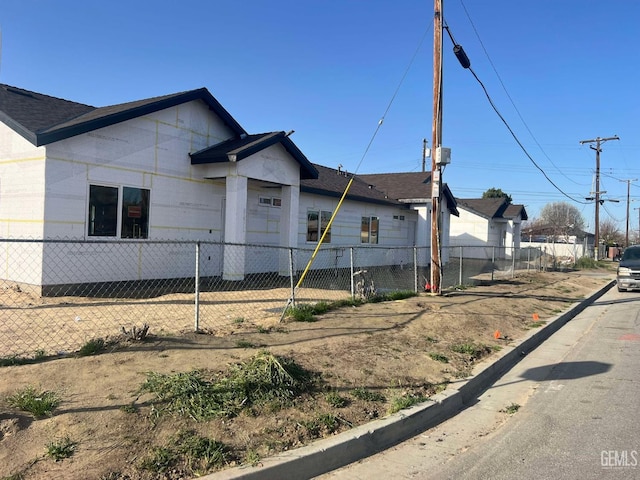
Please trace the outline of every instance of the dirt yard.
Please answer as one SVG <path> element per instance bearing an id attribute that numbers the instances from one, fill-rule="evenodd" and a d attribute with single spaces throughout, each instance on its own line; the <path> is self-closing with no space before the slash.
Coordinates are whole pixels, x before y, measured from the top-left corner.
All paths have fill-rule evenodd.
<path id="1" fill-rule="evenodd" d="M 467 376 L 474 364 L 543 324 L 615 277 L 611 270 L 533 273 L 488 285 L 446 292 L 441 297 L 425 294 L 407 299 L 331 310 L 309 322 L 287 321 L 260 328 L 239 328 L 226 335 L 190 334 L 182 337 L 158 336 L 151 330 L 147 339 L 109 345 L 105 352 L 90 356 L 77 356 L 0 368 L 0 479 L 88 479 L 115 480 L 191 478 L 227 466 L 258 462 L 262 458 L 307 444 L 323 436 L 334 434 L 383 416 L 402 401 L 425 398 L 446 387 L 446 382 Z M 314 387 L 289 403 L 242 409 L 234 415 L 202 421 L 178 415 L 163 414 L 163 403 L 150 393 L 139 391 L 149 373 L 168 374 L 199 371 L 209 379 L 265 350 L 320 376 Z M 54 392 L 61 402 L 51 414 L 36 418 L 12 405 L 10 398 L 30 386 L 37 392 Z M 213 439 L 224 444 L 223 466 L 215 466 L 207 443 L 201 439 Z M 181 431 L 201 440 L 198 444 L 177 440 Z"/>

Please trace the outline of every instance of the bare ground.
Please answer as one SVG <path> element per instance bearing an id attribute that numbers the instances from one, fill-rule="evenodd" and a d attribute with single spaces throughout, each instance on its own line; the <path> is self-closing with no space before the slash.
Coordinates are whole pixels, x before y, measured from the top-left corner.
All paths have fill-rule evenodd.
<path id="1" fill-rule="evenodd" d="M 143 342 L 121 342 L 100 355 L 84 357 L 71 356 L 37 363 L 0 368 L 0 478 L 25 479 L 162 479 L 189 478 L 212 470 L 183 460 L 152 471 L 140 468 L 143 462 L 174 443 L 177 432 L 191 430 L 226 444 L 225 466 L 242 464 L 307 444 L 322 436 L 330 435 L 386 415 L 397 397 L 426 397 L 445 387 L 447 382 L 467 375 L 475 363 L 525 335 L 528 330 L 559 314 L 614 278 L 611 270 L 533 273 L 483 286 L 446 292 L 441 296 L 422 295 L 408 299 L 332 310 L 310 322 L 287 321 L 260 328 L 237 326 L 236 331 L 215 335 L 155 336 L 153 330 Z M 318 373 L 323 378 L 316 390 L 303 395 L 290 406 L 273 411 L 266 409 L 249 409 L 232 418 L 221 418 L 200 422 L 178 416 L 155 416 L 159 405 L 151 395 L 138 392 L 148 372 L 166 373 L 226 371 L 230 365 L 246 360 L 263 350 L 293 361 L 307 370 Z M 28 386 L 57 393 L 63 401 L 51 416 L 37 419 L 8 405 L 7 397 Z M 56 462 L 46 455 L 47 445 L 68 437 L 74 444 L 72 456 Z M 381 394 L 384 400 L 359 399 L 354 390 Z M 330 403 L 328 391 L 345 400 L 344 407 Z M 334 418 L 334 425 L 318 423 L 317 418 Z M 472 353 L 463 351 L 459 346 L 476 346 Z"/>

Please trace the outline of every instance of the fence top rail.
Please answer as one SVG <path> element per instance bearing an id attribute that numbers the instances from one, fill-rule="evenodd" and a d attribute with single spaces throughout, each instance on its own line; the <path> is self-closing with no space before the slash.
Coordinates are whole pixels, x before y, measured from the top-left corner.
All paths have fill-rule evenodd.
<path id="1" fill-rule="evenodd" d="M 159 245 L 206 245 L 237 246 L 261 248 L 284 249 L 288 249 L 291 247 L 284 247 L 275 245 L 243 243 L 244 244 L 215 241 L 191 240 L 159 240 L 137 239 L 43 239 L 28 239 L 0 238 L 0 243 L 17 243 L 56 244 L 83 244 L 81 245 L 93 244 L 144 245 L 156 244 Z"/>

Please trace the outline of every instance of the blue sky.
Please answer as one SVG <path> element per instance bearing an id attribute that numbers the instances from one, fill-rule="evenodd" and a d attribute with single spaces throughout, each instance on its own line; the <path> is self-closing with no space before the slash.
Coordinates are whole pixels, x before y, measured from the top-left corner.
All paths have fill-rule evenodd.
<path id="1" fill-rule="evenodd" d="M 182 0 L 138 0 L 101 2 L 89 0 L 0 0 L 2 47 L 0 82 L 98 107 L 198 88 L 206 87 L 249 133 L 296 130 L 291 138 L 312 162 L 360 173 L 421 171 L 423 137 L 431 143 L 433 83 L 433 0 Z M 452 161 L 442 175 L 457 198 L 477 198 L 490 187 L 503 189 L 534 218 L 546 203 L 565 200 L 578 208 L 593 232 L 594 205 L 583 200 L 594 190 L 595 152 L 580 140 L 617 136 L 621 139 L 602 144 L 600 190 L 605 198 L 621 202 L 606 202 L 600 210 L 601 220 L 612 219 L 625 231 L 628 184 L 630 188 L 630 229 L 637 230 L 640 207 L 640 114 L 639 77 L 640 3 L 635 0 L 540 0 L 524 2 L 509 0 L 444 0 L 444 18 L 457 43 L 462 45 L 491 99 L 530 156 L 558 188 L 552 185 L 522 150 L 492 108 L 479 83 L 454 57 L 449 36 L 444 36 L 444 88 L 443 145 L 452 149 Z"/>

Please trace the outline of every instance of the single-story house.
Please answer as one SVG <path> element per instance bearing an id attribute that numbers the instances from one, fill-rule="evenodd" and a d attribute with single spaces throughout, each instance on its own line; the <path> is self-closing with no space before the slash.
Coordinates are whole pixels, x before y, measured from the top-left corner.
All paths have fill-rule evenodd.
<path id="1" fill-rule="evenodd" d="M 325 239 L 326 246 L 429 246 L 429 178 L 424 174 L 395 174 L 367 177 L 311 163 L 284 131 L 249 134 L 205 88 L 104 107 L 94 107 L 10 86 L 0 84 L 0 229 L 2 239 L 79 240 L 83 244 L 16 243 L 0 252 L 1 278 L 37 286 L 57 284 L 164 278 L 193 274 L 190 265 L 183 272 L 137 257 L 115 257 L 107 250 L 94 247 L 99 243 L 121 241 L 195 240 L 225 243 L 225 251 L 207 258 L 201 268 L 202 276 L 220 276 L 227 280 L 242 280 L 246 274 L 273 270 L 288 276 L 286 249 L 265 260 L 265 249 L 243 249 L 245 244 L 314 249 L 352 176 L 354 181 Z M 448 225 L 449 213 L 457 213 L 453 196 L 446 188 L 442 203 L 443 225 Z M 415 178 L 415 198 L 406 198 L 404 178 Z M 394 182 L 403 189 L 393 192 L 380 179 L 401 175 Z M 111 267 L 86 269 L 87 256 Z M 369 261 L 398 261 L 383 254 Z M 23 265 L 28 254 L 29 269 Z"/>
<path id="2" fill-rule="evenodd" d="M 506 255 L 510 256 L 510 248 L 520 248 L 521 230 L 522 222 L 528 219 L 527 213 L 524 205 L 511 204 L 504 198 L 492 198 L 466 199 L 456 198 L 459 217 L 452 217 L 450 227 L 450 246 L 473 247 L 464 249 L 464 256 L 474 258 L 490 258 L 494 254 L 504 257 Z"/>

